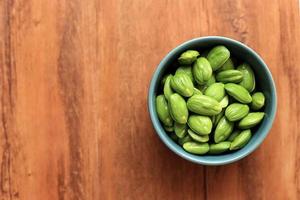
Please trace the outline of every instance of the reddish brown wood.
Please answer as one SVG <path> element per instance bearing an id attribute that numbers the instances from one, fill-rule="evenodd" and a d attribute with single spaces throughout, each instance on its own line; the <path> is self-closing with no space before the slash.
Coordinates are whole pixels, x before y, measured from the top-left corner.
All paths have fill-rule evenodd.
<path id="1" fill-rule="evenodd" d="M 0 6 L 0 199 L 42 200 L 91 199 L 282 199 L 300 199 L 300 153 L 299 118 L 300 80 L 299 71 L 300 27 L 299 4 L 298 0 L 254 1 L 241 0 L 201 1 L 192 0 L 178 1 L 163 0 L 159 1 L 92 0 L 88 1 L 72 0 L 53 0 L 49 1 L 29 0 L 1 0 Z M 260 148 L 248 157 L 239 162 L 230 165 L 218 167 L 204 167 L 187 162 L 175 155 L 163 145 L 152 128 L 147 109 L 147 91 L 151 77 L 157 65 L 167 52 L 179 44 L 189 39 L 206 35 L 223 35 L 242 41 L 258 52 L 268 64 L 276 82 L 278 97 L 278 111 L 272 131 Z"/>

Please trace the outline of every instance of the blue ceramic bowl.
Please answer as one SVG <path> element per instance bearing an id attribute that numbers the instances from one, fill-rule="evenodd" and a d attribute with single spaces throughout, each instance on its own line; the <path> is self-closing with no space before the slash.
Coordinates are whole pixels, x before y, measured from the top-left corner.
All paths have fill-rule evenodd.
<path id="1" fill-rule="evenodd" d="M 190 40 L 178 46 L 168 53 L 159 64 L 152 78 L 150 85 L 148 96 L 148 107 L 152 123 L 158 135 L 168 148 L 181 157 L 192 162 L 204 165 L 222 165 L 234 162 L 239 160 L 250 154 L 252 152 L 261 144 L 267 135 L 271 128 L 275 117 L 277 100 L 276 99 L 276 91 L 274 82 L 271 74 L 267 66 L 259 55 L 253 50 L 244 44 L 235 40 L 224 37 L 211 36 L 207 37 L 201 37 Z M 163 127 L 158 118 L 155 107 L 155 99 L 159 92 L 160 83 L 163 76 L 167 71 L 172 71 L 172 64 L 176 61 L 180 54 L 186 50 L 191 49 L 199 50 L 201 55 L 201 50 L 213 47 L 216 45 L 225 45 L 230 51 L 233 56 L 241 60 L 249 63 L 252 67 L 254 71 L 256 79 L 256 87 L 258 90 L 263 92 L 266 98 L 264 110 L 266 114 L 261 124 L 257 127 L 253 133 L 253 136 L 247 145 L 243 148 L 239 150 L 220 155 L 193 155 L 183 150 L 183 148 L 173 141 L 164 130 Z"/>

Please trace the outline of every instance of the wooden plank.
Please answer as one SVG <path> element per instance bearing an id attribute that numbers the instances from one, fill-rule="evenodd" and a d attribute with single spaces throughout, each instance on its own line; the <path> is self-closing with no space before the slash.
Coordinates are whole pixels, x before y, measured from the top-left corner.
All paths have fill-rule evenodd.
<path id="1" fill-rule="evenodd" d="M 147 91 L 151 77 L 159 61 L 170 49 L 183 42 L 184 38 L 192 38 L 199 34 L 197 29 L 198 25 L 188 32 L 180 31 L 185 28 L 185 21 L 183 17 L 187 14 L 186 10 L 191 6 L 195 10 L 199 7 L 196 1 L 183 2 L 157 1 L 114 1 L 106 2 L 102 1 L 101 5 L 100 28 L 100 38 L 101 93 L 100 104 L 104 106 L 100 107 L 101 113 L 107 113 L 101 117 L 102 130 L 100 146 L 101 157 L 100 196 L 106 199 L 164 199 L 175 198 L 182 199 L 205 198 L 203 167 L 191 164 L 176 156 L 165 147 L 154 132 L 147 111 Z M 195 23 L 200 22 L 200 16 L 195 17 Z M 179 20 L 172 20 L 176 15 Z M 188 12 L 190 17 L 194 16 Z"/>
<path id="2" fill-rule="evenodd" d="M 97 199 L 99 170 L 98 165 L 98 138 L 99 132 L 97 95 L 99 90 L 99 85 L 95 79 L 100 75 L 97 70 L 96 47 L 96 10 L 93 2 L 86 4 L 80 1 L 52 1 L 42 2 L 35 0 L 28 1 L 1 1 L 1 71 L 1 151 L 1 176 L 0 199 Z"/>
<path id="3" fill-rule="evenodd" d="M 230 3 L 221 0 L 222 3 L 218 2 L 211 2 L 210 8 L 216 8 L 211 16 L 219 26 L 214 26 L 212 32 L 220 33 L 222 30 L 224 35 L 227 35 L 244 42 L 258 52 L 264 59 L 268 65 L 272 73 L 276 83 L 278 96 L 278 109 L 276 119 L 270 134 L 260 148 L 251 155 L 240 162 L 227 166 L 207 168 L 207 177 L 208 199 L 228 199 L 229 194 L 231 199 L 298 199 L 300 194 L 299 191 L 299 154 L 297 148 L 299 145 L 299 136 L 296 134 L 299 129 L 299 108 L 298 104 L 299 94 L 299 69 L 297 66 L 300 60 L 298 48 L 300 47 L 299 36 L 299 8 L 297 8 L 297 1 L 291 1 L 288 3 L 285 1 L 250 1 L 230 1 Z"/>

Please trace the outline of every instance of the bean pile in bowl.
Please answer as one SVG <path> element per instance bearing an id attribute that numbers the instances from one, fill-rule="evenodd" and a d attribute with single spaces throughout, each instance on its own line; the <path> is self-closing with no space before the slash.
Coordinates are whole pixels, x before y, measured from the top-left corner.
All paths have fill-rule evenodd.
<path id="1" fill-rule="evenodd" d="M 230 51 L 224 45 L 219 45 L 209 49 L 199 52 L 195 50 L 187 50 L 180 55 L 177 60 L 172 66 L 174 72 L 165 74 L 161 82 L 160 94 L 156 97 L 156 110 L 159 118 L 165 130 L 173 140 L 179 144 L 187 152 L 200 155 L 207 154 L 223 154 L 230 151 L 234 151 L 242 148 L 248 143 L 252 136 L 253 129 L 263 120 L 265 113 L 261 111 L 265 103 L 265 96 L 255 84 L 255 75 L 250 65 L 230 55 Z"/>

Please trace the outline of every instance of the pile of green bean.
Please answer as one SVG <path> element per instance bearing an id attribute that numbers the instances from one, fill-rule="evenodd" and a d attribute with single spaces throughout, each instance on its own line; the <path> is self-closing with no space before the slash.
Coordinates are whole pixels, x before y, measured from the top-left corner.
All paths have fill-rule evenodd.
<path id="1" fill-rule="evenodd" d="M 179 66 L 173 74 L 166 74 L 162 80 L 162 93 L 156 97 L 156 108 L 158 116 L 163 125 L 165 130 L 173 140 L 183 147 L 184 150 L 190 153 L 202 155 L 205 154 L 219 154 L 229 151 L 237 150 L 245 146 L 250 140 L 252 136 L 251 129 L 257 125 L 263 120 L 265 113 L 261 111 L 265 103 L 265 95 L 261 92 L 257 91 L 255 80 L 255 75 L 249 64 L 245 63 L 237 64 L 236 60 L 230 55 L 230 51 L 225 46 L 219 45 L 200 54 L 197 50 L 188 50 L 182 53 L 177 61 L 177 66 Z"/>

